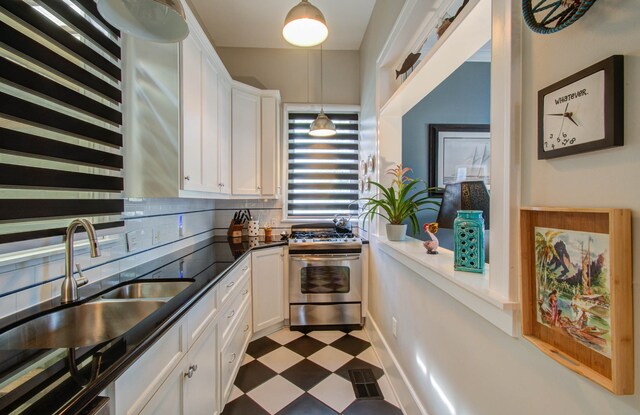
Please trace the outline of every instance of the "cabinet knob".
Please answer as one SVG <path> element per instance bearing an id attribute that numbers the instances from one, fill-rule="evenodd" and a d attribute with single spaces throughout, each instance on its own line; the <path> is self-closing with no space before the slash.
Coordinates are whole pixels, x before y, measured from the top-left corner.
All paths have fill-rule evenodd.
<path id="1" fill-rule="evenodd" d="M 235 360 L 237 356 L 236 353 L 232 353 L 232 356 L 230 361 L 228 361 L 229 364 L 233 363 Z"/>
<path id="2" fill-rule="evenodd" d="M 190 176 L 185 176 L 184 179 L 186 181 L 190 181 Z"/>
<path id="3" fill-rule="evenodd" d="M 259 186 L 257 186 L 257 190 L 261 190 L 261 187 Z"/>
<path id="4" fill-rule="evenodd" d="M 193 377 L 194 374 L 197 370 L 198 366 L 196 365 L 191 365 L 186 373 L 184 373 L 184 377 L 189 379 Z"/>
<path id="5" fill-rule="evenodd" d="M 249 266 L 246 266 L 242 268 L 242 271 L 244 271 L 248 270 Z"/>

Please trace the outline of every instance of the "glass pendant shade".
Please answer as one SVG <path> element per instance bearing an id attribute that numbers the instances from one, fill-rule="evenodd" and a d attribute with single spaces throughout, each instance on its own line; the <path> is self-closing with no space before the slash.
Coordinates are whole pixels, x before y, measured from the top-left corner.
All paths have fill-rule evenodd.
<path id="1" fill-rule="evenodd" d="M 299 4 L 292 8 L 286 16 L 282 33 L 285 40 L 293 45 L 303 47 L 308 47 L 317 45 L 323 42 L 328 36 L 328 30 L 325 19 L 321 11 L 306 0 L 302 0 Z"/>
<path id="2" fill-rule="evenodd" d="M 336 128 L 333 122 L 325 115 L 322 109 L 317 118 L 311 123 L 309 135 L 316 137 L 325 137 L 334 136 L 336 133 Z"/>
<path id="3" fill-rule="evenodd" d="M 180 42 L 188 35 L 189 31 L 184 12 L 179 0 L 98 0 L 97 7 L 100 13 L 107 21 L 120 30 L 131 35 L 147 40 L 162 43 Z"/>

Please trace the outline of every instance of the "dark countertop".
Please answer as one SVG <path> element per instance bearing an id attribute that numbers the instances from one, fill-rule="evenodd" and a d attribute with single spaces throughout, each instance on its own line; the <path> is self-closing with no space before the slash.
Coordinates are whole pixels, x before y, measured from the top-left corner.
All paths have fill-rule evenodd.
<path id="1" fill-rule="evenodd" d="M 67 349 L 26 350 L 0 350 L 0 413 L 9 413 L 21 407 L 20 413 L 29 414 L 76 414 L 120 375 L 164 333 L 176 322 L 239 261 L 253 249 L 285 245 L 286 241 L 266 241 L 262 238 L 247 238 L 228 240 L 226 236 L 212 238 L 114 275 L 97 283 L 79 289 L 81 300 L 71 306 L 90 301 L 101 295 L 104 291 L 134 280 L 179 279 L 191 279 L 194 283 L 123 335 L 99 345 L 75 349 L 78 363 L 91 362 L 98 353 L 102 355 L 97 378 L 83 388 L 70 376 L 66 363 Z M 0 320 L 0 333 L 14 326 L 18 322 L 69 306 L 61 306 L 57 298 Z M 80 370 L 81 375 L 87 377 L 91 363 Z"/>

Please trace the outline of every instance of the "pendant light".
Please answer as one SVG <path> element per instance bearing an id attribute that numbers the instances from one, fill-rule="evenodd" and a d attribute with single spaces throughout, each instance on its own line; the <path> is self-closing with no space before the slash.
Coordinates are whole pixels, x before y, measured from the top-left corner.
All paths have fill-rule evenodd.
<path id="1" fill-rule="evenodd" d="M 161 43 L 169 43 L 178 42 L 186 38 L 189 32 L 184 10 L 179 0 L 98 0 L 97 7 L 101 15 L 111 24 L 122 31 L 140 38 Z"/>
<path id="2" fill-rule="evenodd" d="M 325 41 L 328 35 L 328 30 L 325 19 L 321 11 L 306 0 L 302 0 L 299 4 L 292 8 L 286 16 L 282 33 L 286 41 L 296 46 L 307 47 L 315 46 Z"/>
<path id="3" fill-rule="evenodd" d="M 316 137 L 327 137 L 336 135 L 336 128 L 333 122 L 325 115 L 323 107 L 323 50 L 322 43 L 320 48 L 321 56 L 321 92 L 321 110 L 317 118 L 311 123 L 309 135 Z"/>

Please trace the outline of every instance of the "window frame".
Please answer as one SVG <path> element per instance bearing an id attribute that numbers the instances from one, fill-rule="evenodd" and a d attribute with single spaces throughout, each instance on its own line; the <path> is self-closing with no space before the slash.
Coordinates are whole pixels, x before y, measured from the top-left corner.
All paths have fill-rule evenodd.
<path id="1" fill-rule="evenodd" d="M 296 104 L 286 103 L 283 105 L 282 118 L 281 150 L 282 160 L 281 189 L 283 189 L 282 196 L 283 200 L 282 205 L 282 223 L 289 223 L 322 222 L 330 222 L 334 217 L 320 216 L 296 217 L 289 217 L 288 212 L 289 188 L 288 183 L 289 171 L 289 112 L 319 112 L 323 107 L 319 104 Z M 354 105 L 330 104 L 324 104 L 324 111 L 328 113 L 357 113 L 360 120 L 360 105 Z M 360 127 L 358 134 L 358 140 L 361 139 Z M 358 162 L 360 162 L 362 156 L 359 152 L 359 157 Z"/>

